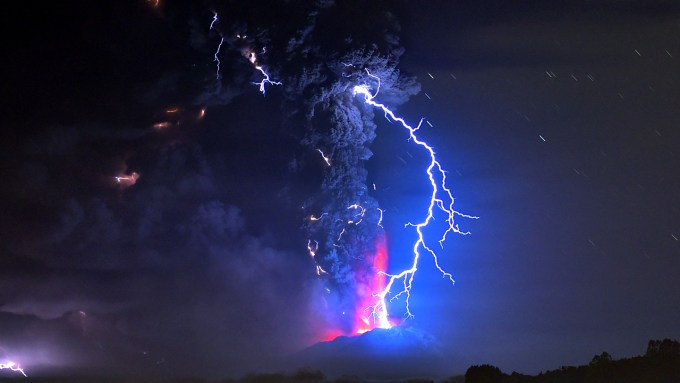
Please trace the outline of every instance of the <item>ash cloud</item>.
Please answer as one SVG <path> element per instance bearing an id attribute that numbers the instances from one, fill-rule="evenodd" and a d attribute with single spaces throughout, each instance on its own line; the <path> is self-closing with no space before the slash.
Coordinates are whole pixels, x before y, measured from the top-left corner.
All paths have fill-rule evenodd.
<path id="1" fill-rule="evenodd" d="M 217 29 L 232 52 L 246 49 L 258 53 L 258 64 L 264 66 L 275 79 L 282 81 L 283 97 L 282 107 L 287 117 L 286 123 L 292 130 L 305 150 L 293 163 L 291 167 L 320 180 L 320 187 L 303 202 L 303 228 L 316 252 L 315 260 L 320 267 L 327 293 L 323 297 L 323 315 L 327 315 L 328 325 L 349 333 L 352 329 L 353 315 L 344 316 L 354 311 L 359 295 L 368 289 L 358 286 L 361 274 L 374 273 L 369 258 L 375 251 L 375 241 L 381 229 L 378 225 L 380 216 L 378 201 L 371 195 L 367 183 L 368 174 L 365 165 L 372 155 L 370 146 L 376 135 L 373 110 L 354 95 L 352 90 L 355 85 L 368 84 L 375 90 L 380 86 L 380 99 L 391 105 L 399 105 L 418 92 L 420 87 L 413 77 L 402 74 L 398 69 L 399 59 L 403 52 L 398 40 L 399 25 L 383 2 L 357 3 L 325 1 L 311 6 L 293 2 L 285 7 L 262 3 L 244 8 L 215 8 L 219 18 Z M 240 84 L 244 77 L 236 70 L 231 82 Z M 247 68 L 248 61 L 240 57 L 237 64 L 225 64 Z M 281 12 L 285 12 L 288 22 L 282 24 L 279 19 Z M 324 163 L 322 154 L 330 160 L 331 166 Z M 219 90 L 223 85 L 220 81 L 215 87 Z M 248 72 L 258 75 L 251 66 Z M 270 94 L 280 91 L 271 87 Z M 319 167 L 324 167 L 319 177 Z"/>
<path id="2" fill-rule="evenodd" d="M 378 228 L 377 202 L 368 189 L 365 163 L 373 156 L 369 147 L 376 135 L 373 111 L 352 95 L 351 87 L 363 83 L 378 86 L 364 69 L 381 78 L 381 100 L 396 106 L 420 90 L 417 82 L 396 69 L 403 50 L 396 37 L 399 28 L 385 3 L 312 2 L 183 5 L 160 22 L 150 26 L 140 14 L 125 38 L 141 40 L 159 27 L 164 49 L 174 43 L 168 30 L 182 20 L 187 39 L 175 55 L 193 53 L 178 63 L 156 56 L 138 76 L 145 80 L 131 90 L 119 85 L 114 107 L 101 109 L 113 115 L 130 108 L 135 115 L 106 122 L 108 116 L 45 124 L 2 145 L 10 155 L 2 174 L 9 181 L 0 191 L 0 252 L 0 329 L 0 347 L 9 354 L 23 356 L 25 366 L 66 369 L 87 366 L 117 371 L 128 365 L 134 371 L 192 374 L 232 374 L 260 368 L 269 357 L 307 346 L 328 326 L 349 329 L 340 312 L 355 308 L 357 275 L 367 272 L 366 254 L 372 253 Z M 198 106 L 243 108 L 244 114 L 269 116 L 251 127 L 257 134 L 246 130 L 250 121 L 211 120 L 203 131 L 187 117 L 177 118 L 169 129 L 155 132 L 150 128 L 157 118 L 130 124 L 154 103 L 158 118 L 174 99 Z M 261 75 L 243 55 L 246 48 L 258 53 L 258 60 L 282 86 L 269 89 L 264 100 L 252 83 Z M 256 171 L 274 172 L 269 155 L 299 164 L 285 183 Z M 262 156 L 251 168 L 247 163 L 258 155 L 242 147 L 274 146 L 282 136 L 299 145 Z M 319 280 L 304 247 L 308 238 L 319 241 L 318 262 L 329 274 Z M 220 34 L 226 38 L 221 57 L 222 78 L 216 82 L 212 59 Z M 362 225 L 345 225 L 357 212 L 346 208 L 357 202 L 367 210 Z M 123 189 L 115 184 L 114 175 L 140 173 L 135 184 Z M 213 8 L 221 16 L 215 31 L 207 30 Z M 327 215 L 318 225 L 308 225 L 309 214 Z M 325 168 L 317 148 L 330 155 L 333 166 Z M 332 246 L 343 228 L 347 232 L 340 247 Z M 304 227 L 288 229 L 295 213 Z M 41 124 L 60 115 L 43 115 L 32 123 Z M 97 68 L 96 74 L 114 72 L 113 65 Z M 133 60 L 115 61 L 129 72 Z M 99 62 L 119 52 L 103 50 Z M 76 108 L 60 113 L 70 118 L 79 114 Z M 71 50 L 89 63 L 77 44 Z M 81 111 L 87 110 L 87 97 L 81 96 Z M 207 120 L 221 111 L 209 107 Z M 90 33 L 103 36 L 108 30 L 97 29 Z"/>
<path id="3" fill-rule="evenodd" d="M 142 175 L 137 183 L 125 190 L 97 180 L 106 179 L 104 170 L 99 177 L 78 176 L 63 180 L 69 187 L 58 186 L 60 178 L 81 166 L 120 161 L 115 154 L 104 152 L 94 159 L 89 151 L 73 149 L 90 146 L 94 141 L 87 135 L 67 134 L 69 149 L 53 148 L 53 140 L 31 139 L 16 151 L 22 153 L 22 162 L 45 171 L 38 186 L 34 172 L 12 171 L 13 183 L 2 190 L 2 254 L 0 276 L 0 344 L 7 357 L 16 359 L 33 372 L 91 369 L 97 372 L 155 374 L 243 374 L 271 357 L 305 345 L 313 325 L 306 324 L 308 293 L 315 290 L 306 259 L 292 252 L 265 229 L 253 230 L 254 224 L 227 194 L 229 186 L 214 166 L 222 161 L 205 152 L 201 145 L 188 141 L 149 149 L 143 154 L 131 154 L 127 163 Z M 121 149 L 113 134 L 98 135 L 96 141 Z M 18 197 L 28 187 L 31 198 Z M 286 333 L 278 330 L 283 322 L 289 325 Z M 224 349 L 238 349 L 242 352 L 224 354 Z"/>

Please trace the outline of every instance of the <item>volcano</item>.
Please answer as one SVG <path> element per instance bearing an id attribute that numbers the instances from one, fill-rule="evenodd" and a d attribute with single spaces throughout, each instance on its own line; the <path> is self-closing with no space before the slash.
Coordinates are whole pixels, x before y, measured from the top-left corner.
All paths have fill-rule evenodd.
<path id="1" fill-rule="evenodd" d="M 377 328 L 360 335 L 351 337 L 341 336 L 331 341 L 317 343 L 291 356 L 286 363 L 287 367 L 291 367 L 320 370 L 329 376 L 355 376 L 372 379 L 415 378 L 439 378 L 450 375 L 452 371 L 464 370 L 462 363 L 445 358 L 441 345 L 434 336 L 419 328 L 404 326 L 397 326 L 389 329 Z"/>

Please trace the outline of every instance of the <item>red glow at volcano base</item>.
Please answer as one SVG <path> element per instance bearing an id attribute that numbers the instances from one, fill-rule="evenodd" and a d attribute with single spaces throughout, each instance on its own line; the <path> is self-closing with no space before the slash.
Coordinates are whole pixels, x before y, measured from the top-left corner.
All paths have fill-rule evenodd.
<path id="1" fill-rule="evenodd" d="M 323 338 L 324 341 L 329 341 L 343 335 L 348 336 L 354 336 L 359 335 L 377 328 L 390 328 L 399 324 L 400 322 L 399 318 L 390 318 L 386 321 L 380 321 L 373 309 L 379 301 L 377 294 L 385 289 L 387 281 L 386 270 L 387 272 L 388 258 L 387 240 L 385 233 L 380 233 L 376 239 L 373 253 L 366 254 L 361 261 L 363 267 L 355 273 L 356 281 L 356 293 L 357 299 L 353 313 L 345 313 L 352 318 L 351 329 L 348 333 L 339 329 L 331 329 L 327 331 Z"/>

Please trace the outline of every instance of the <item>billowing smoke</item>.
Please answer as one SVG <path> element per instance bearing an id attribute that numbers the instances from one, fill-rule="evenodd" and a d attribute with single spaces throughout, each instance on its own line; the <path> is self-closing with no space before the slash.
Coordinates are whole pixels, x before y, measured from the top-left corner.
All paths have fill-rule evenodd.
<path id="1" fill-rule="evenodd" d="M 420 89 L 413 78 L 399 74 L 398 25 L 382 3 L 276 2 L 263 1 L 208 5 L 192 2 L 162 3 L 130 21 L 124 6 L 116 17 L 132 23 L 121 44 L 140 41 L 145 55 L 149 40 L 168 46 L 156 51 L 173 52 L 185 62 L 150 55 L 143 65 L 134 60 L 110 67 L 143 67 L 141 85 L 127 89 L 113 102 L 126 118 L 109 121 L 113 112 L 82 121 L 37 120 L 39 128 L 0 145 L 9 156 L 2 177 L 9 180 L 0 191 L 0 251 L 5 255 L 0 261 L 0 363 L 18 362 L 32 373 L 86 367 L 97 371 L 167 373 L 232 373 L 261 367 L 275 356 L 319 340 L 321 328 L 332 334 L 352 334 L 372 328 L 364 322 L 373 294 L 384 287 L 387 256 L 385 234 L 380 225 L 381 210 L 368 183 L 366 165 L 376 133 L 375 114 L 353 90 L 356 85 L 378 86 L 367 70 L 381 78 L 380 100 L 397 106 Z M 122 56 L 114 49 L 100 61 Z M 313 261 L 307 255 L 307 246 L 314 251 Z M 271 82 L 261 83 L 266 70 Z M 102 26 L 96 36 L 109 31 Z M 88 110 L 87 102 L 76 111 Z M 215 12 L 219 16 L 210 30 Z M 239 113 L 242 105 L 252 109 Z"/>
<path id="2" fill-rule="evenodd" d="M 375 83 L 375 79 L 366 76 L 365 68 L 382 78 L 383 90 L 392 89 L 405 96 L 418 90 L 411 81 L 404 81 L 395 68 L 399 52 L 391 49 L 383 55 L 377 46 L 355 48 L 348 53 L 326 62 L 324 81 L 302 78 L 299 83 L 301 94 L 311 93 L 306 120 L 308 130 L 302 142 L 312 152 L 318 149 L 331 163 L 325 169 L 320 193 L 307 201 L 305 207 L 310 217 L 321 217 L 317 220 L 308 219 L 305 227 L 311 239 L 318 242 L 316 261 L 328 275 L 328 298 L 341 314 L 354 313 L 348 318 L 350 326 L 355 325 L 356 310 L 364 310 L 368 307 L 356 307 L 357 302 L 366 302 L 365 296 L 378 292 L 366 285 L 366 279 L 376 278 L 379 270 L 373 269 L 372 258 L 376 252 L 375 243 L 377 238 L 382 235 L 380 223 L 382 213 L 367 184 L 367 171 L 365 165 L 372 155 L 369 146 L 375 137 L 376 126 L 373 121 L 374 113 L 355 98 L 351 90 L 354 85 L 364 83 Z M 341 328 L 345 331 L 356 331 L 356 328 L 347 328 L 346 320 Z M 398 85 L 409 85 L 405 90 Z"/>
<path id="3" fill-rule="evenodd" d="M 376 288 L 381 288 L 379 271 L 385 271 L 386 256 L 381 222 L 382 212 L 368 185 L 366 163 L 372 156 L 370 146 L 376 135 L 373 110 L 352 93 L 353 86 L 365 84 L 377 90 L 379 77 L 381 99 L 391 105 L 401 104 L 421 89 L 414 78 L 401 74 L 397 67 L 403 51 L 396 36 L 399 27 L 391 13 L 380 2 L 360 3 L 320 1 L 316 4 L 290 3 L 283 7 L 271 6 L 268 2 L 259 6 L 248 5 L 243 11 L 230 7 L 214 10 L 219 17 L 214 29 L 216 43 L 223 41 L 234 51 L 239 52 L 254 64 L 265 68 L 272 77 L 282 82 L 283 108 L 289 129 L 297 136 L 305 151 L 293 164 L 292 168 L 320 179 L 320 184 L 303 203 L 303 228 L 308 235 L 308 250 L 325 285 L 323 307 L 330 325 L 340 333 L 349 334 L 368 330 L 376 325 L 356 322 L 360 316 L 365 323 L 370 315 L 366 309 Z M 224 98 L 222 89 L 230 88 L 217 81 L 211 92 L 217 99 Z M 242 77 L 225 75 L 223 81 L 243 82 Z M 241 57 L 231 66 L 244 66 L 249 63 Z M 281 24 L 280 17 L 283 12 L 289 22 Z M 270 87 L 270 94 L 282 91 Z M 250 68 L 255 80 L 259 74 Z"/>

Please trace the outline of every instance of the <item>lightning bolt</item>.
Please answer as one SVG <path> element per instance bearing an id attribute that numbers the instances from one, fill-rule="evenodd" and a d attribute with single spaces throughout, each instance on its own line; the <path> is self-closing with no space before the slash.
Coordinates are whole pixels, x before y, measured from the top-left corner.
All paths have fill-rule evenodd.
<path id="1" fill-rule="evenodd" d="M 317 150 L 321 155 L 327 166 L 331 167 L 331 161 L 330 157 L 326 156 L 324 152 L 320 149 L 317 149 Z"/>
<path id="2" fill-rule="evenodd" d="M 366 83 L 351 87 L 354 96 L 361 95 L 366 105 L 382 110 L 387 120 L 401 125 L 408 133 L 410 140 L 425 151 L 429 156 L 430 160 L 426 170 L 431 189 L 428 207 L 424 217 L 420 223 L 407 223 L 405 227 L 413 227 L 417 235 L 417 239 L 413 245 L 412 251 L 413 257 L 410 267 L 394 274 L 379 271 L 377 275 L 387 277 L 388 281 L 382 291 L 372 294 L 376 299 L 375 303 L 368 308 L 377 327 L 388 328 L 392 326 L 389 321 L 387 303 L 405 296 L 405 317 L 413 317 L 410 307 L 410 294 L 422 254 L 429 254 L 433 259 L 435 266 L 443 278 L 447 278 L 451 283 L 455 283 L 452 275 L 441 267 L 438 257 L 432 246 L 425 238 L 425 230 L 435 218 L 435 214 L 439 215 L 443 213 L 447 227 L 438 242 L 443 249 L 443 243 L 451 232 L 466 235 L 470 232 L 460 230 L 454 220 L 457 216 L 475 219 L 479 217 L 459 213 L 454 208 L 454 198 L 447 182 L 447 174 L 436 157 L 435 149 L 416 135 L 425 119 L 421 119 L 417 126 L 411 126 L 401 117 L 395 115 L 389 107 L 375 100 L 380 90 L 380 78 L 365 70 L 368 77 L 373 79 L 377 85 L 373 94 L 371 86 Z M 240 52 L 262 76 L 262 81 L 252 83 L 258 86 L 261 93 L 266 96 L 266 85 L 282 85 L 282 82 L 272 80 L 270 75 L 259 62 L 257 54 L 252 47 L 247 47 Z M 366 209 L 357 203 L 346 208 L 353 211 L 353 217 L 345 223 L 349 225 L 359 225 L 363 220 Z M 319 243 L 310 239 L 307 245 L 308 254 L 315 262 L 318 276 L 327 272 L 316 263 L 316 256 L 319 249 Z M 225 39 L 221 34 L 221 40 L 214 55 L 214 60 L 217 64 L 217 79 L 221 79 L 220 70 L 220 63 L 218 55 Z M 328 167 L 332 165 L 331 160 L 321 149 L 317 149 Z M 214 16 L 210 25 L 211 30 L 219 19 L 217 13 L 213 12 Z M 382 228 L 383 210 L 378 209 L 380 215 L 378 226 Z M 342 229 L 335 242 L 339 242 L 346 231 Z M 317 221 L 324 218 L 311 215 L 309 221 Z M 399 284 L 403 286 L 397 292 L 395 286 Z M 237 39 L 244 39 L 247 37 L 238 34 Z M 359 73 L 353 73 L 344 77 L 353 77 Z M 353 64 L 342 64 L 347 67 L 354 67 Z M 263 48 L 262 53 L 267 52 Z"/>
<path id="3" fill-rule="evenodd" d="M 213 62 L 216 62 L 216 80 L 219 80 L 221 78 L 220 69 L 221 62 L 219 58 L 219 55 L 220 51 L 225 39 L 223 35 L 220 32 L 220 37 L 221 39 L 214 54 L 214 57 Z M 218 13 L 214 11 L 213 12 L 213 18 L 210 24 L 209 30 L 212 30 L 215 24 L 219 19 L 218 18 Z"/>
<path id="4" fill-rule="evenodd" d="M 347 224 L 351 224 L 356 225 L 360 224 L 363 220 L 366 210 L 365 208 L 357 203 L 354 204 L 347 207 L 348 210 L 354 210 L 358 211 L 358 212 L 352 220 L 347 221 Z M 360 218 L 357 220 L 355 219 Z"/>
<path id="5" fill-rule="evenodd" d="M 421 251 L 424 251 L 432 256 L 435 266 L 439 272 L 453 284 L 455 282 L 451 274 L 443 269 L 440 265 L 438 256 L 425 239 L 424 234 L 425 229 L 435 217 L 435 211 L 441 211 L 446 218 L 447 228 L 438 242 L 443 248 L 443 243 L 451 232 L 466 235 L 471 233 L 462 231 L 454 221 L 455 215 L 478 220 L 479 217 L 463 214 L 453 209 L 454 198 L 450 189 L 447 184 L 446 172 L 438 161 L 433 147 L 421 140 L 416 134 L 424 120 L 422 118 L 416 127 L 412 127 L 402 118 L 396 115 L 384 104 L 376 102 L 375 98 L 380 90 L 380 78 L 366 70 L 367 75 L 377 81 L 376 91 L 372 95 L 369 89 L 369 84 L 355 85 L 352 90 L 354 95 L 361 95 L 366 104 L 383 111 L 385 118 L 398 123 L 408 131 L 409 139 L 424 150 L 429 156 L 429 163 L 426 169 L 431 188 L 429 203 L 424 219 L 419 223 L 407 223 L 405 227 L 414 227 L 417 234 L 417 239 L 412 248 L 413 254 L 413 259 L 410 267 L 395 274 L 380 273 L 390 278 L 383 291 L 373 294 L 377 299 L 376 303 L 371 308 L 371 314 L 377 326 L 381 328 L 387 328 L 392 327 L 388 320 L 387 296 L 397 282 L 402 282 L 403 287 L 390 298 L 390 302 L 405 295 L 405 316 L 409 318 L 413 317 L 410 307 L 410 294 L 421 256 Z"/>
<path id="6" fill-rule="evenodd" d="M 220 67 L 221 63 L 218 56 L 220 52 L 222 45 L 224 42 L 225 38 L 222 36 L 219 44 L 218 45 L 217 49 L 214 54 L 214 59 L 213 61 L 217 63 L 216 66 L 216 78 L 218 81 L 221 77 L 220 71 Z"/>
<path id="7" fill-rule="evenodd" d="M 24 370 L 24 369 L 20 367 L 17 363 L 10 361 L 8 361 L 4 363 L 0 363 L 0 370 L 7 369 L 12 371 L 21 373 L 24 377 L 27 377 L 27 375 Z"/>
<path id="8" fill-rule="evenodd" d="M 312 244 L 312 240 L 308 240 L 307 248 L 309 253 L 311 257 L 315 262 L 317 275 L 326 274 L 327 272 L 317 263 L 316 262 L 316 254 L 319 245 L 317 241 L 313 241 L 315 243 L 313 244 Z"/>
<path id="9" fill-rule="evenodd" d="M 265 86 L 266 84 L 277 85 L 282 85 L 282 83 L 278 81 L 274 81 L 270 79 L 270 76 L 261 65 L 259 65 L 256 53 L 252 50 L 247 50 L 245 53 L 246 58 L 252 63 L 256 70 L 257 70 L 263 75 L 263 79 L 259 82 L 253 82 L 254 85 L 259 85 L 259 89 L 262 94 L 266 96 L 266 91 Z M 263 54 L 265 51 L 263 48 Z"/>
<path id="10" fill-rule="evenodd" d="M 268 72 L 264 68 L 264 67 L 258 64 L 256 53 L 252 49 L 247 49 L 242 53 L 253 65 L 255 69 L 259 71 L 262 74 L 263 78 L 260 82 L 253 82 L 254 85 L 258 85 L 260 92 L 264 95 L 266 95 L 266 84 L 277 85 L 282 85 L 281 82 L 272 80 Z M 216 78 L 218 81 L 221 77 L 220 68 L 221 63 L 218 56 L 225 39 L 221 33 L 220 35 L 221 39 L 214 54 L 214 62 L 216 62 Z M 213 18 L 208 29 L 212 30 L 219 19 L 217 12 L 213 11 Z M 244 39 L 248 36 L 239 34 L 235 37 L 239 39 Z M 263 49 L 262 53 L 266 53 L 266 49 Z"/>
<path id="11" fill-rule="evenodd" d="M 328 213 L 322 213 L 321 216 L 317 217 L 315 215 L 311 215 L 309 218 L 310 221 L 319 221 L 323 219 L 327 214 Z"/>
<path id="12" fill-rule="evenodd" d="M 139 178 L 140 177 L 139 173 L 135 172 L 133 172 L 129 175 L 125 175 L 115 176 L 114 178 L 118 184 L 124 187 L 126 187 L 134 185 Z"/>

